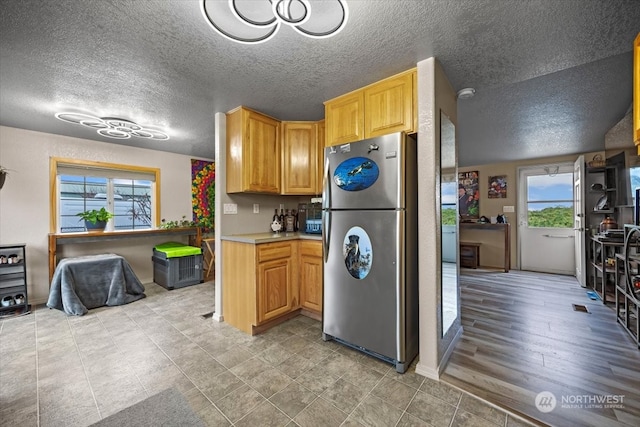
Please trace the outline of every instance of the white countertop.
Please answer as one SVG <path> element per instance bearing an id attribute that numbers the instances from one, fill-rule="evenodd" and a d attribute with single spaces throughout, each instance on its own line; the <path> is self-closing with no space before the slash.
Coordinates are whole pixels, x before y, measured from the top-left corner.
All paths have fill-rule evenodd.
<path id="1" fill-rule="evenodd" d="M 233 235 L 224 235 L 219 238 L 222 240 L 233 241 L 243 243 L 255 244 L 268 243 L 280 241 L 304 239 L 307 240 L 314 240 L 321 241 L 322 238 L 320 234 L 310 234 L 298 232 L 292 232 L 270 233 L 263 233 L 237 234 Z"/>

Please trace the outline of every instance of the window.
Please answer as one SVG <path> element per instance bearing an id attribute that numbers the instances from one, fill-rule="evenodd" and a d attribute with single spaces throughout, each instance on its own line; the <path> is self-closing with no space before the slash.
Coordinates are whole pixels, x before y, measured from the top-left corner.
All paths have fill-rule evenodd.
<path id="1" fill-rule="evenodd" d="M 84 223 L 78 218 L 77 214 L 86 210 L 104 208 L 115 214 L 108 228 L 114 230 L 139 230 L 153 228 L 156 223 L 158 203 L 157 184 L 160 170 L 140 167 L 63 159 L 52 159 L 51 171 L 54 182 L 52 200 L 52 231 L 63 233 L 85 231 Z"/>
<path id="2" fill-rule="evenodd" d="M 554 173 L 556 174 L 536 175 L 531 175 L 527 176 L 527 203 L 528 227 L 572 228 L 574 217 L 573 184 L 573 173 Z"/>
<path id="3" fill-rule="evenodd" d="M 635 195 L 636 189 L 640 188 L 640 166 L 634 166 L 636 167 L 632 167 L 629 169 L 631 188 L 631 196 L 633 201 L 632 204 L 636 203 L 635 202 Z"/>
<path id="4" fill-rule="evenodd" d="M 457 181 L 455 181 L 455 177 L 453 177 L 454 181 L 444 182 L 444 176 L 441 185 L 441 210 L 442 220 L 441 218 L 442 225 L 456 225 L 458 216 L 457 209 L 458 196 L 457 195 Z"/>

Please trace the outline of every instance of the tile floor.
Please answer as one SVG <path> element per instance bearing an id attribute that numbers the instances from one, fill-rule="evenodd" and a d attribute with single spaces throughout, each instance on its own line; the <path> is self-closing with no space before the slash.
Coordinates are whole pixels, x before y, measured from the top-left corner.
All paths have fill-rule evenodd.
<path id="1" fill-rule="evenodd" d="M 30 315 L 0 320 L 0 426 L 86 426 L 169 387 L 177 388 L 206 423 L 212 426 L 477 426 L 522 426 L 527 424 L 447 385 L 417 375 L 413 369 L 400 376 L 390 365 L 332 342 L 322 342 L 321 323 L 300 315 L 258 336 L 251 337 L 224 323 L 219 323 L 203 316 L 211 312 L 214 295 L 213 281 L 169 292 L 154 283 L 145 285 L 147 298 L 124 306 L 93 309 L 83 317 L 69 316 L 60 311 L 38 306 Z"/>

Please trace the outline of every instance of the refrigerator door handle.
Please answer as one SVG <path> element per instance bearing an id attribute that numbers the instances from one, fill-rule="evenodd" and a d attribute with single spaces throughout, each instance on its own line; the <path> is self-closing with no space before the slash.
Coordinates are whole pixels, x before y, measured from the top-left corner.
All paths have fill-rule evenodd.
<path id="1" fill-rule="evenodd" d="M 330 195 L 331 187 L 329 181 L 329 158 L 326 156 L 325 160 L 322 189 L 322 209 L 324 210 L 329 209 L 330 205 Z"/>
<path id="2" fill-rule="evenodd" d="M 330 240 L 330 234 L 331 222 L 330 218 L 331 212 L 328 210 L 324 210 L 322 214 L 322 228 L 323 232 L 322 233 L 323 249 L 324 262 L 326 263 L 328 259 L 329 246 Z"/>

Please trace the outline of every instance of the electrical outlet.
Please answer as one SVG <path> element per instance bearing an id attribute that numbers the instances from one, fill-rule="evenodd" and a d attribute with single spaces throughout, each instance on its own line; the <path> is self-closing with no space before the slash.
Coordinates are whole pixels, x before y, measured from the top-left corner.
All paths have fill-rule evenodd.
<path id="1" fill-rule="evenodd" d="M 253 204 L 253 213 L 259 213 L 259 204 Z"/>
<path id="2" fill-rule="evenodd" d="M 223 213 L 226 214 L 237 214 L 237 204 L 231 204 L 225 203 L 223 207 Z"/>
<path id="3" fill-rule="evenodd" d="M 279 204 L 279 208 L 281 211 L 284 210 L 284 204 Z"/>

